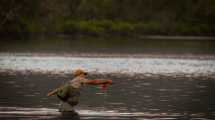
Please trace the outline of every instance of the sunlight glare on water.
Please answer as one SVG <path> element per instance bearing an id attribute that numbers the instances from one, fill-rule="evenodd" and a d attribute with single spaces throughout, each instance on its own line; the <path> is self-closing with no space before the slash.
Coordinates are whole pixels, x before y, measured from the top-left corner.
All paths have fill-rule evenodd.
<path id="1" fill-rule="evenodd" d="M 0 68 L 3 72 L 4 70 L 21 71 L 42 72 L 47 73 L 45 72 L 57 73 L 71 73 L 75 69 L 79 68 L 83 68 L 90 72 L 105 74 L 114 73 L 127 74 L 131 75 L 136 74 L 162 74 L 166 75 L 171 74 L 188 74 L 194 76 L 208 76 L 215 73 L 215 61 L 213 60 L 186 59 L 166 58 L 94 58 L 74 57 L 52 56 L 26 56 L 4 55 L 0 55 Z"/>

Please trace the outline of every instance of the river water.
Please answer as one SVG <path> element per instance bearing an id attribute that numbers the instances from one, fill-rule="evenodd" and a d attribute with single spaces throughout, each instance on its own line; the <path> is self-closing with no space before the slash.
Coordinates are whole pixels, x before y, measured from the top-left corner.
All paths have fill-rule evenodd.
<path id="1" fill-rule="evenodd" d="M 102 51 L 98 48 L 94 48 L 94 50 L 88 53 L 80 50 L 83 55 L 77 53 L 79 47 L 74 48 L 75 54 L 56 52 L 51 53 L 44 50 L 43 52 L 25 47 L 19 52 L 20 45 L 9 45 L 7 50 L 1 50 L 0 57 L 0 119 L 9 119 L 36 120 L 40 119 L 57 120 L 61 119 L 64 120 L 69 119 L 80 120 L 99 120 L 132 119 L 141 120 L 146 119 L 150 120 L 159 119 L 191 119 L 195 120 L 206 119 L 215 119 L 215 61 L 213 48 L 206 48 L 207 46 L 212 47 L 215 42 L 202 42 L 202 47 L 198 40 L 192 49 L 190 45 L 184 45 L 178 47 L 173 50 L 178 51 L 173 54 L 167 51 L 170 49 L 163 47 L 159 54 L 158 46 L 154 48 L 156 54 L 140 52 L 150 48 L 141 48 L 136 45 L 139 49 L 134 49 L 135 47 L 128 42 L 124 46 L 130 46 L 128 50 L 133 49 L 137 54 L 132 53 L 122 50 L 123 55 L 117 52 L 119 48 L 110 52 L 109 49 Z M 77 114 L 61 114 L 58 110 L 60 102 L 56 97 L 47 97 L 46 94 L 51 90 L 73 78 L 72 71 L 78 68 L 82 68 L 89 72 L 89 79 L 102 78 L 112 79 L 114 84 L 106 90 L 102 90 L 98 87 L 94 86 L 85 86 L 81 91 L 81 99 L 79 105 L 75 107 Z M 188 41 L 188 44 L 195 43 L 194 41 Z M 149 43 L 153 46 L 159 43 Z M 186 49 L 180 52 L 182 46 Z M 13 49 L 11 46 L 19 46 Z M 30 53 L 25 51 L 29 49 Z M 169 43 L 173 45 L 177 43 Z"/>

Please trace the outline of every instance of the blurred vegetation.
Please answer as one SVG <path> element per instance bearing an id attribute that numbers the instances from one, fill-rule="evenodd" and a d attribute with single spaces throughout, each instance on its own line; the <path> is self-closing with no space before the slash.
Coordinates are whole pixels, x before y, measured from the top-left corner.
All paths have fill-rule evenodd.
<path id="1" fill-rule="evenodd" d="M 146 34 L 167 35 L 214 35 L 215 27 L 215 0 L 144 0 L 0 0 L 0 33 L 3 34 L 25 34 L 23 35 L 34 33 L 58 33 L 73 34 L 96 35 L 142 35 Z"/>

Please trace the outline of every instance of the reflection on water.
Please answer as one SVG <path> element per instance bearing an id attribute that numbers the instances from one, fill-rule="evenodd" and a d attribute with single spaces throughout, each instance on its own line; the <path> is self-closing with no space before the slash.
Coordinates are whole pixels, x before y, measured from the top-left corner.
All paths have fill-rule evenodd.
<path id="1" fill-rule="evenodd" d="M 209 60 L 187 59 L 145 58 L 85 58 L 79 57 L 47 56 L 27 56 L 5 55 L 0 55 L 0 119 L 14 119 L 19 118 L 27 120 L 36 119 L 50 119 L 54 120 L 63 119 L 100 119 L 104 120 L 109 119 L 192 119 L 215 119 L 215 86 L 215 63 L 213 59 Z M 69 116 L 60 114 L 57 109 L 58 109 L 59 102 L 57 98 L 53 97 L 48 98 L 46 95 L 47 92 L 72 78 L 71 71 L 79 67 L 87 69 L 90 73 L 89 78 L 108 78 L 113 79 L 114 83 L 107 91 L 103 91 L 98 87 L 86 86 L 82 89 L 80 104 L 75 108 L 78 113 L 78 115 Z"/>
<path id="2" fill-rule="evenodd" d="M 115 37 L 106 38 L 100 37 L 57 37 L 56 36 L 50 37 L 41 37 L 33 36 L 32 38 L 28 38 L 23 40 L 9 39 L 4 39 L 0 40 L 0 52 L 22 52 L 53 53 L 79 53 L 77 54 L 84 53 L 98 53 L 102 54 L 106 53 L 131 54 L 159 54 L 206 54 L 215 55 L 215 42 L 214 38 L 212 39 L 199 38 L 187 39 L 139 39 L 123 37 L 119 38 Z"/>

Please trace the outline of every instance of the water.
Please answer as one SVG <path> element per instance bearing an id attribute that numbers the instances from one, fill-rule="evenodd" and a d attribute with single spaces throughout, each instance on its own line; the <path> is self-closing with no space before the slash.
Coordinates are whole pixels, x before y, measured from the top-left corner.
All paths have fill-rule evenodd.
<path id="1" fill-rule="evenodd" d="M 127 119 L 146 120 L 189 119 L 198 120 L 215 119 L 215 40 L 201 38 L 197 40 L 188 39 L 190 40 L 164 39 L 154 40 L 150 39 L 144 40 L 145 39 L 138 40 L 134 39 L 94 38 L 77 37 L 71 38 L 65 37 L 61 38 L 57 37 L 47 38 L 37 38 L 21 40 L 2 39 L 0 42 L 0 119 L 7 119 L 36 120 L 40 119 L 57 120 L 66 120 L 70 119 L 77 120 L 113 120 L 118 119 L 125 120 Z M 101 90 L 99 86 L 85 86 L 81 91 L 81 99 L 79 104 L 75 109 L 78 113 L 66 114 L 62 114 L 58 111 L 59 101 L 56 97 L 47 97 L 46 94 L 55 88 L 73 78 L 72 71 L 78 68 L 83 68 L 89 72 L 88 79 L 103 78 L 112 79 L 114 84 L 105 91 Z"/>
<path id="2" fill-rule="evenodd" d="M 140 78 L 126 77 L 120 76 L 120 77 L 111 76 L 105 76 L 113 79 L 115 84 L 106 91 L 101 91 L 100 88 L 94 87 L 86 87 L 82 90 L 81 103 L 75 108 L 79 114 L 81 119 L 92 119 L 96 118 L 101 119 L 121 119 L 138 118 L 153 119 L 157 118 L 164 119 L 175 119 L 206 118 L 213 119 L 215 116 L 214 89 L 215 81 L 212 79 L 202 80 L 201 78 L 197 78 L 190 80 L 186 77 L 173 79 L 168 77 L 162 78 L 151 77 L 139 79 Z M 59 102 L 55 97 L 46 98 L 46 93 L 60 84 L 70 78 L 70 76 L 64 76 L 40 75 L 37 74 L 33 75 L 1 75 L 1 83 L 0 116 L 2 118 L 14 118 L 19 117 L 29 119 L 35 118 L 42 119 L 57 119 L 61 116 L 57 109 Z M 91 78 L 95 78 L 97 76 L 88 76 Z"/>
<path id="3" fill-rule="evenodd" d="M 95 58 L 83 57 L 43 55 L 5 54 L 1 54 L 0 57 L 0 87 L 0 119 L 12 119 L 16 118 L 29 119 L 110 119 L 215 119 L 215 88 L 214 90 L 215 82 L 215 63 L 213 59 L 189 59 L 167 58 L 105 58 L 97 57 Z M 71 74 L 73 70 L 79 68 L 84 68 L 91 74 L 87 77 L 91 79 L 98 78 L 108 78 L 113 80 L 115 84 L 110 87 L 107 91 L 103 91 L 98 87 L 87 86 L 82 89 L 82 93 L 80 103 L 76 108 L 78 115 L 66 117 L 58 112 L 59 100 L 54 97 L 47 97 L 46 94 L 50 91 L 73 77 Z"/>
<path id="4" fill-rule="evenodd" d="M 206 60 L 192 59 L 187 59 L 165 58 L 91 58 L 75 57 L 53 56 L 42 56 L 10 55 L 0 54 L 0 67 L 2 71 L 13 71 L 30 72 L 53 73 L 59 73 L 61 74 L 72 73 L 72 71 L 78 68 L 83 68 L 92 73 L 108 74 L 112 73 L 132 75 L 139 74 L 152 75 L 150 74 L 163 75 L 167 75 L 171 76 L 178 75 L 182 74 L 183 76 L 187 75 L 194 76 L 206 76 L 213 77 L 215 69 L 215 63 L 213 59 L 212 60 L 204 59 Z"/>
<path id="5" fill-rule="evenodd" d="M 85 36 L 77 37 L 55 37 L 57 36 L 49 37 L 41 37 L 33 36 L 29 39 L 18 40 L 14 39 L 0 39 L 0 52 L 6 52 L 15 53 L 20 52 L 29 53 L 33 52 L 34 53 L 48 53 L 63 54 L 67 53 L 72 54 L 78 54 L 80 57 L 80 54 L 91 54 L 87 56 L 91 56 L 93 54 L 101 55 L 108 54 L 116 54 L 121 56 L 129 54 L 129 56 L 140 54 L 150 54 L 148 55 L 157 54 L 162 55 L 162 56 L 171 54 L 188 55 L 215 55 L 215 42 L 214 38 L 212 39 L 194 39 L 196 38 L 190 39 L 178 39 L 180 40 L 174 39 L 140 39 L 121 37 L 122 38 L 112 37 L 107 38 L 97 37 L 83 37 Z"/>

